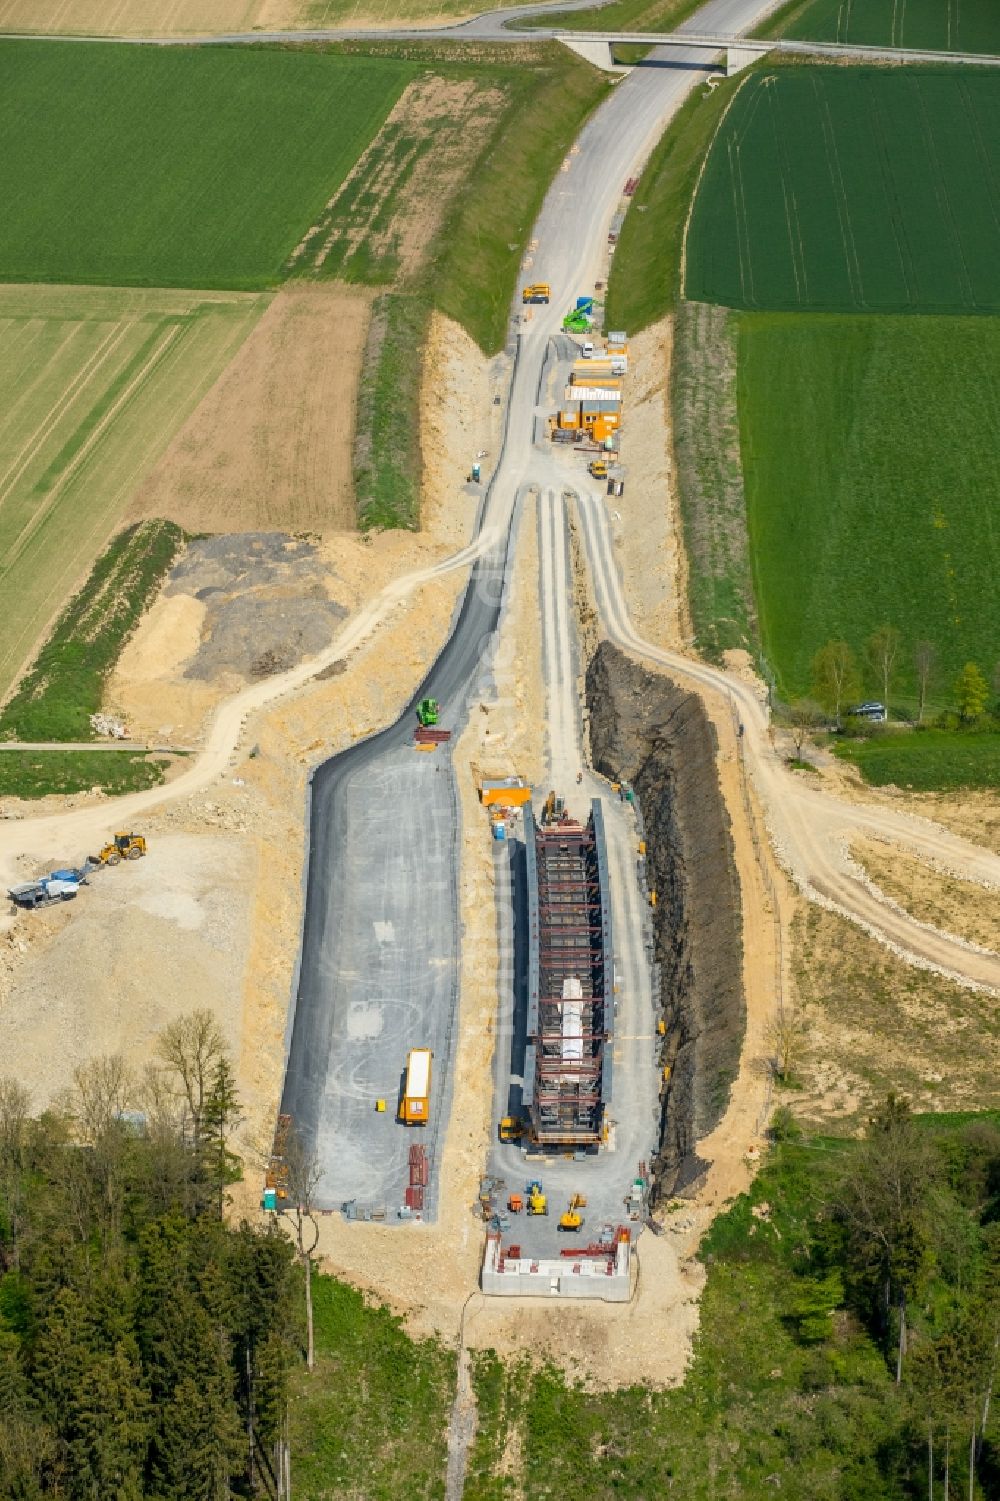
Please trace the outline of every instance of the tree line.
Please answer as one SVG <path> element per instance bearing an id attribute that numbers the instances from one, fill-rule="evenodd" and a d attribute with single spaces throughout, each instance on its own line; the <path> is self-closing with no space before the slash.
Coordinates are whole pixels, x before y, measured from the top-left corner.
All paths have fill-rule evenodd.
<path id="1" fill-rule="evenodd" d="M 277 1228 L 225 1223 L 227 1189 L 241 1174 L 231 1141 L 242 1116 L 230 1060 L 212 1015 L 200 1011 L 171 1024 L 158 1039 L 155 1061 L 137 1076 L 119 1056 L 97 1058 L 76 1068 L 73 1086 L 53 1107 L 34 1115 L 28 1093 L 17 1079 L 0 1078 L 0 1498 L 5 1501 L 58 1497 L 74 1501 L 227 1501 L 231 1497 L 285 1494 L 288 1376 L 301 1348 L 295 1311 L 295 1245 Z"/>
<path id="2" fill-rule="evenodd" d="M 876 692 L 889 717 L 891 713 L 892 698 L 906 664 L 916 689 L 916 724 L 924 724 L 931 694 L 940 684 L 938 654 L 933 643 L 925 639 L 915 642 L 907 660 L 902 633 L 889 624 L 879 626 L 867 639 L 861 660 L 847 642 L 840 638 L 827 641 L 814 654 L 811 664 L 811 696 L 797 699 L 788 706 L 788 719 L 798 735 L 798 754 L 807 733 L 832 718 L 837 725 L 867 690 Z M 954 712 L 940 716 L 941 725 L 953 723 L 955 713 L 963 727 L 982 721 L 993 703 L 994 711 L 1000 714 L 1000 660 L 995 665 L 989 682 L 977 662 L 967 661 L 950 685 Z"/>
<path id="3" fill-rule="evenodd" d="M 883 1434 L 879 1464 L 886 1483 L 882 1494 L 952 1498 L 1000 1495 L 1000 1446 L 993 1401 L 1000 1351 L 1000 1131 L 994 1118 L 972 1119 L 955 1128 L 914 1118 L 905 1099 L 891 1093 L 870 1118 L 863 1139 L 848 1150 L 841 1170 L 824 1188 L 800 1246 L 789 1312 L 803 1343 L 819 1343 L 830 1338 L 837 1309 L 845 1309 L 861 1320 L 883 1350 L 898 1396 Z M 776 1114 L 775 1133 L 781 1142 L 795 1142 L 800 1135 L 788 1110 Z"/>

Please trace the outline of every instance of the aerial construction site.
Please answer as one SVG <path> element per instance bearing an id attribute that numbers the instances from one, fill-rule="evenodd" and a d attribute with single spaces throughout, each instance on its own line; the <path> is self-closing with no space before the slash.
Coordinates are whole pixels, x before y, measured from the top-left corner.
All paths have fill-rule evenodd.
<path id="1" fill-rule="evenodd" d="M 118 259 L 54 261 L 66 285 L 30 281 L 86 194 L 36 223 L 0 285 L 0 520 L 11 528 L 0 589 L 32 593 L 0 659 L 0 1368 L 13 1347 L 31 1399 L 0 1415 L 0 1468 L 42 1431 L 67 1427 L 68 1475 L 93 1392 L 135 1390 L 135 1450 L 158 1481 L 165 1426 L 183 1493 L 190 1371 L 162 1390 L 156 1354 L 193 1330 L 223 1393 L 215 1474 L 223 1490 L 289 1501 L 291 1445 L 302 1446 L 301 1495 L 408 1495 L 414 1451 L 439 1445 L 412 1495 L 742 1494 L 738 1465 L 757 1453 L 766 1495 L 777 1440 L 897 1403 L 891 1462 L 915 1495 L 926 1422 L 934 1443 L 984 1445 L 997 1342 L 992 1269 L 998 1163 L 995 997 L 1000 993 L 999 679 L 959 656 L 972 611 L 960 596 L 959 518 L 923 491 L 902 563 L 890 554 L 871 609 L 847 545 L 876 509 L 895 523 L 929 460 L 911 429 L 904 465 L 880 428 L 915 419 L 910 367 L 941 387 L 942 373 L 979 360 L 977 422 L 993 423 L 992 253 L 966 257 L 963 234 L 987 233 L 942 191 L 899 213 L 868 201 L 872 134 L 922 113 L 957 152 L 958 116 L 948 102 L 961 62 L 916 50 L 742 34 L 799 20 L 771 0 L 710 0 L 636 64 L 619 63 L 628 34 L 507 31 L 516 13 L 438 27 L 198 34 L 113 49 L 114 70 L 151 69 L 178 125 L 181 74 L 210 126 L 217 112 L 231 133 L 199 171 L 187 235 L 152 202 Z M 899 311 L 934 268 L 917 254 L 916 221 L 944 203 L 958 287 Z M 897 1167 L 918 1207 L 897 1244 L 878 1219 L 889 1191 L 853 1197 L 859 1173 Z M 96 61 L 112 43 L 27 40 L 32 68 L 59 45 L 64 75 L 100 81 L 97 98 L 117 103 Z M 82 1382 L 74 1406 L 31 1388 L 74 1334 L 94 1381 Z M 981 144 L 1000 126 L 961 72 L 962 132 L 981 176 Z M 703 1404 L 688 1471 L 638 1466 Z M 941 639 L 916 640 L 912 580 L 942 578 Z M 883 321 L 867 303 L 883 231 L 903 267 Z M 101 1296 L 139 1311 L 128 1339 L 75 1307 L 100 1282 Z M 857 216 L 827 305 L 815 245 Z M 240 173 L 244 121 L 268 105 L 253 157 L 264 194 Z M 224 1263 L 234 1322 L 217 1322 L 207 1272 Z M 52 1229 L 76 1279 L 52 1295 Z M 296 118 L 295 171 L 268 154 Z M 166 407 L 141 442 L 133 400 Z M 861 442 L 856 393 L 884 404 Z M 56 364 L 65 382 L 46 409 L 32 405 Z M 831 202 L 817 207 L 819 150 L 828 151 Z M 962 502 L 994 479 L 990 448 Z M 392 1483 L 364 1455 L 384 1440 Z M 231 187 L 231 218 L 215 220 L 212 197 Z M 974 1397 L 950 1364 L 981 1372 Z"/>

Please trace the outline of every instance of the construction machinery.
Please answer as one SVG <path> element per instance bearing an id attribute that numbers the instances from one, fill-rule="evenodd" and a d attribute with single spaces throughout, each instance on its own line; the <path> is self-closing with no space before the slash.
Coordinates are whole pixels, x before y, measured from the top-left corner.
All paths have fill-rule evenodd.
<path id="1" fill-rule="evenodd" d="M 404 1088 L 399 1110 L 399 1120 L 406 1125 L 426 1125 L 429 1119 L 429 1106 L 431 1087 L 432 1053 L 430 1049 L 418 1048 L 408 1052 Z"/>
<path id="2" fill-rule="evenodd" d="M 145 856 L 147 852 L 147 842 L 143 835 L 134 833 L 116 832 L 111 841 L 102 848 L 96 856 L 89 857 L 89 864 L 95 866 L 116 865 L 123 859 L 133 860 Z"/>
<path id="3" fill-rule="evenodd" d="M 436 699 L 428 697 L 421 700 L 417 708 L 417 715 L 420 725 L 425 728 L 437 726 L 439 718 L 439 704 Z"/>
<path id="4" fill-rule="evenodd" d="M 584 1222 L 580 1210 L 586 1207 L 587 1201 L 585 1196 L 575 1192 L 570 1198 L 567 1210 L 560 1217 L 558 1230 L 562 1232 L 579 1232 Z"/>
<path id="5" fill-rule="evenodd" d="M 597 459 L 590 462 L 588 466 L 588 472 L 592 478 L 599 479 L 607 479 L 609 472 L 609 466 L 607 460 L 603 459 Z"/>
<path id="6" fill-rule="evenodd" d="M 522 291 L 522 304 L 534 303 L 539 304 L 548 304 L 550 300 L 550 285 L 545 283 L 539 283 L 526 285 Z"/>
<path id="7" fill-rule="evenodd" d="M 564 331 L 576 333 L 587 333 L 591 329 L 593 322 L 594 298 L 587 296 L 581 296 L 576 299 L 576 306 L 563 318 L 562 327 Z"/>
<path id="8" fill-rule="evenodd" d="M 267 1211 L 275 1212 L 282 1208 L 288 1199 L 289 1181 L 289 1168 L 287 1160 L 287 1153 L 293 1118 L 288 1114 L 279 1114 L 276 1125 L 272 1145 L 272 1150 L 265 1173 L 265 1181 L 261 1207 Z"/>
<path id="9" fill-rule="evenodd" d="M 512 1116 L 506 1116 L 500 1119 L 498 1127 L 498 1138 L 500 1142 L 517 1142 L 523 1137 L 525 1130 L 524 1122 L 520 1118 Z"/>
<path id="10" fill-rule="evenodd" d="M 531 1216 L 548 1216 L 548 1204 L 546 1195 L 542 1192 L 542 1184 L 540 1180 L 533 1180 L 526 1185 L 525 1191 L 527 1214 Z"/>
<path id="11" fill-rule="evenodd" d="M 8 894 L 15 905 L 31 910 L 75 898 L 81 885 L 86 883 L 88 867 L 84 866 L 78 870 L 68 869 L 57 870 L 38 880 L 22 884 L 10 889 Z"/>

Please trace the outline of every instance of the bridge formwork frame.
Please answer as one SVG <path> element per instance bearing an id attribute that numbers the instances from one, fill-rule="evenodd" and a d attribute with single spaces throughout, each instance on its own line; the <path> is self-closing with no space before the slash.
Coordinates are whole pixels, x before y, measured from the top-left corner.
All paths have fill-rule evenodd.
<path id="1" fill-rule="evenodd" d="M 594 1148 L 603 1141 L 606 1109 L 611 1096 L 614 1017 L 614 975 L 608 871 L 601 802 L 595 798 L 587 825 L 567 820 L 539 827 L 529 807 L 526 812 L 528 955 L 527 1043 L 523 1093 L 533 1142 L 540 1147 Z"/>

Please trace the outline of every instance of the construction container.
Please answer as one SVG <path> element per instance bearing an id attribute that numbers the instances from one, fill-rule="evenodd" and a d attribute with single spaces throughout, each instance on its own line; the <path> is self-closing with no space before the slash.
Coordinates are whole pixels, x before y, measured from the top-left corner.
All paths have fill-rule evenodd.
<path id="1" fill-rule="evenodd" d="M 429 1119 L 429 1103 L 431 1087 L 431 1077 L 432 1053 L 430 1049 L 413 1049 L 408 1053 L 403 1097 L 400 1110 L 400 1117 L 403 1123 L 409 1125 L 425 1125 Z"/>
<path id="2" fill-rule="evenodd" d="M 518 775 L 499 779 L 483 779 L 480 788 L 480 797 L 483 806 L 519 807 L 530 801 L 532 790 Z"/>
<path id="3" fill-rule="evenodd" d="M 506 841 L 506 829 L 505 824 L 501 821 L 495 821 L 492 826 L 493 837 L 494 841 L 501 842 Z"/>

